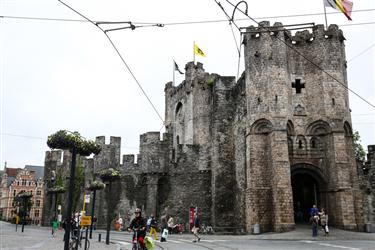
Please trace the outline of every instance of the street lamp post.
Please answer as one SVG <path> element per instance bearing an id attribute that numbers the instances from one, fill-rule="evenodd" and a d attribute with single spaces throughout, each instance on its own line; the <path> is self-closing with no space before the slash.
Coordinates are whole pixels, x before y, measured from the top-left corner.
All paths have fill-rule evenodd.
<path id="1" fill-rule="evenodd" d="M 90 229 L 89 238 L 92 239 L 93 222 L 94 216 L 95 205 L 96 195 L 96 190 L 93 190 L 93 199 L 92 203 L 91 216 L 92 216 L 91 221 Z"/>
<path id="2" fill-rule="evenodd" d="M 110 231 L 111 217 L 110 219 L 111 207 L 111 200 L 110 193 L 111 195 L 112 182 L 113 182 L 120 179 L 121 177 L 120 173 L 119 171 L 112 168 L 107 168 L 109 169 L 103 169 L 99 174 L 102 181 L 108 183 L 108 185 L 106 185 L 107 197 L 107 223 L 106 232 L 107 230 L 106 237 L 106 244 L 109 245 Z"/>
<path id="3" fill-rule="evenodd" d="M 107 230 L 106 239 L 106 244 L 109 245 L 110 233 L 110 229 L 111 219 L 110 212 L 111 214 L 110 207 L 111 201 L 110 197 L 111 191 L 111 187 L 112 181 L 109 181 L 107 197 L 107 221 L 106 232 Z"/>
<path id="4" fill-rule="evenodd" d="M 91 217 L 90 231 L 89 238 L 92 239 L 92 234 L 93 226 L 94 220 L 93 222 L 95 207 L 96 195 L 96 191 L 103 189 L 105 186 L 105 184 L 103 182 L 94 180 L 89 186 L 87 189 L 93 192 L 93 197 L 92 204 L 91 215 L 92 219 Z"/>
<path id="5" fill-rule="evenodd" d="M 76 150 L 74 147 L 72 150 L 72 160 L 70 170 L 69 188 L 68 195 L 68 204 L 67 209 L 66 216 L 65 216 L 68 221 L 65 228 L 64 243 L 64 250 L 69 250 L 69 244 L 70 228 L 70 224 L 72 209 L 73 198 L 74 182 L 75 177 L 76 157 Z"/>
<path id="6" fill-rule="evenodd" d="M 57 194 L 55 193 L 51 193 L 52 198 L 52 202 L 54 199 L 54 217 L 52 218 L 52 222 L 56 217 L 56 212 Z M 55 182 L 56 174 L 54 170 L 52 170 L 51 173 L 51 177 L 50 184 L 51 182 L 51 187 L 48 188 L 54 188 L 55 186 Z M 52 236 L 54 232 L 54 230 L 52 224 L 53 223 L 50 223 L 52 227 Z"/>

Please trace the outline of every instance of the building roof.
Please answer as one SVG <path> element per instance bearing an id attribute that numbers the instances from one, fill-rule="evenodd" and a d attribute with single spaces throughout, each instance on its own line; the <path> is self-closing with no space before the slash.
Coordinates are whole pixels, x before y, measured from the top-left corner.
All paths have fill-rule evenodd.
<path id="1" fill-rule="evenodd" d="M 7 186 L 8 188 L 15 179 L 15 177 L 11 176 L 12 177 L 8 177 L 7 180 Z"/>
<path id="2" fill-rule="evenodd" d="M 5 168 L 5 173 L 6 173 L 8 177 L 16 177 L 18 172 L 20 169 L 21 168 L 7 168 L 9 167 Z"/>
<path id="3" fill-rule="evenodd" d="M 25 170 L 34 171 L 35 173 L 35 180 L 38 180 L 39 178 L 43 179 L 44 175 L 44 166 L 39 166 L 29 165 L 25 165 Z"/>

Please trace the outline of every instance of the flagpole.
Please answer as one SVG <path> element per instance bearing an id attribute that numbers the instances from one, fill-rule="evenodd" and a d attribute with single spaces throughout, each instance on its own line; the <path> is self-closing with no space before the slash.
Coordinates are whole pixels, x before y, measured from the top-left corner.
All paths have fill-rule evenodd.
<path id="1" fill-rule="evenodd" d="M 173 59 L 173 86 L 175 86 L 175 62 Z"/>
<path id="2" fill-rule="evenodd" d="M 193 43 L 193 61 L 195 65 L 195 40 Z"/>
<path id="3" fill-rule="evenodd" d="M 324 10 L 325 19 L 326 29 L 328 29 L 327 18 L 326 9 L 325 0 L 323 0 Z"/>

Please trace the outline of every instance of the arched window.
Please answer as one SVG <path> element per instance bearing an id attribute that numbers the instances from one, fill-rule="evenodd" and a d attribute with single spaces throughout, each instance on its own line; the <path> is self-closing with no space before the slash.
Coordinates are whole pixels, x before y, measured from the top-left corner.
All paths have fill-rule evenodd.
<path id="1" fill-rule="evenodd" d="M 318 148 L 318 147 L 317 143 L 318 145 L 317 139 L 318 138 L 314 137 L 312 139 L 311 137 L 310 145 L 312 149 L 314 149 Z"/>

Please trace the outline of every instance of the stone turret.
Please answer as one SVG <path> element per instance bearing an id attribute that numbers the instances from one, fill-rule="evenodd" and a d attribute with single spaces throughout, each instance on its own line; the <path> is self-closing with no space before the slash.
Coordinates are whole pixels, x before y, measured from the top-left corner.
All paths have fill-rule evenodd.
<path id="1" fill-rule="evenodd" d="M 293 36 L 278 23 L 272 26 L 267 22 L 261 22 L 259 27 L 248 27 L 245 39 L 245 52 L 248 122 L 247 143 L 248 147 L 248 173 L 247 208 L 248 232 L 254 224 L 260 223 L 262 230 L 284 231 L 292 229 L 294 224 L 293 211 L 300 208 L 304 211 L 313 205 L 313 201 L 306 202 L 298 192 L 301 186 L 311 182 L 311 191 L 314 195 L 314 202 L 330 211 L 332 223 L 345 229 L 361 230 L 363 223 L 360 204 L 362 199 L 359 189 L 353 146 L 350 138 L 352 133 L 348 100 L 344 39 L 342 32 L 336 25 L 331 25 L 326 31 L 322 25 L 317 25 L 312 28 L 312 33 L 307 30 L 299 31 Z M 346 200 L 352 206 L 347 206 Z M 356 216 L 349 216 L 350 212 Z M 301 181 L 304 177 L 307 181 Z M 327 199 L 332 202 L 326 203 Z"/>

